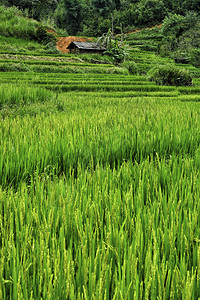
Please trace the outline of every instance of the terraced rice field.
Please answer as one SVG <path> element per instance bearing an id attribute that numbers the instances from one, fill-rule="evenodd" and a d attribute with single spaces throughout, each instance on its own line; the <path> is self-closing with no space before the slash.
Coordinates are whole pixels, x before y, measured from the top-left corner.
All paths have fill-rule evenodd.
<path id="1" fill-rule="evenodd" d="M 0 65 L 12 65 L 9 71 L 0 72 L 0 260 L 0 299 L 190 299 L 197 300 L 200 296 L 200 130 L 199 118 L 200 114 L 200 78 L 194 79 L 195 87 L 180 87 L 157 86 L 142 76 L 128 75 L 127 70 L 111 65 L 96 65 L 82 62 L 76 63 L 52 61 L 48 63 L 42 57 L 37 60 L 33 58 L 22 62 L 27 71 L 20 72 L 16 70 L 19 60 L 1 60 Z M 155 53 L 140 52 L 134 49 L 135 57 L 141 68 L 157 63 Z"/>

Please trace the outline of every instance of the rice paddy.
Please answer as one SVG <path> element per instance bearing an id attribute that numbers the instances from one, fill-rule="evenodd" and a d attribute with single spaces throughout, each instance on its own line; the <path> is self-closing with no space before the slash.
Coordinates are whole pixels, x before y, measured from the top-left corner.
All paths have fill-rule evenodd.
<path id="1" fill-rule="evenodd" d="M 199 79 L 195 78 L 195 87 L 178 87 L 159 86 L 147 81 L 146 76 L 130 75 L 126 69 L 107 64 L 94 65 L 82 62 L 60 62 L 55 60 L 50 63 L 43 58 L 23 60 L 23 64 L 29 69 L 19 72 L 15 68 L 0 73 L 0 299 L 131 299 L 196 299 L 200 298 L 200 131 Z M 141 68 L 149 68 L 156 63 L 155 53 L 139 52 L 135 50 L 135 58 Z M 9 64 L 16 67 L 21 62 L 17 59 L 2 61 L 0 64 Z M 200 71 L 195 69 L 196 75 Z"/>

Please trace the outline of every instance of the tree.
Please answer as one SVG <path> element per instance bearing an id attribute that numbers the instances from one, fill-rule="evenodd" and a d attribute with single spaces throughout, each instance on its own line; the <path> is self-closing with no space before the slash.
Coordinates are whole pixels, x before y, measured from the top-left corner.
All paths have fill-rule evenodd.
<path id="1" fill-rule="evenodd" d="M 176 14 L 169 14 L 169 16 L 164 19 L 162 29 L 161 28 L 164 37 L 160 45 L 160 53 L 173 57 L 177 61 L 186 61 L 184 62 L 190 61 L 190 56 L 194 54 L 196 50 L 192 52 L 191 49 L 198 49 L 200 46 L 200 36 L 199 19 L 197 14 L 193 12 L 189 12 L 184 16 Z"/>
<path id="2" fill-rule="evenodd" d="M 39 20 L 46 15 L 50 13 L 48 12 L 55 10 L 58 4 L 58 1 L 56 0 L 7 0 L 8 5 L 12 6 L 16 6 L 18 7 L 22 10 L 26 9 L 29 11 L 29 15 L 34 18 Z"/>
<path id="3" fill-rule="evenodd" d="M 151 25 L 162 21 L 167 14 L 167 13 L 166 9 L 162 0 L 145 0 L 140 2 L 139 2 L 136 7 L 135 14 L 135 18 L 139 24 L 143 25 L 144 24 L 149 24 Z"/>
<path id="4" fill-rule="evenodd" d="M 65 12 L 64 11 L 65 24 L 66 28 L 70 35 L 71 34 L 75 34 L 80 30 L 80 26 L 82 19 L 82 5 L 80 1 L 76 0 L 64 0 Z"/>
<path id="5" fill-rule="evenodd" d="M 93 0 L 93 4 L 94 10 L 96 14 L 101 16 L 106 17 L 114 10 L 115 6 L 115 4 L 113 0 Z"/>
<path id="6" fill-rule="evenodd" d="M 115 7 L 118 11 L 121 7 L 121 0 L 114 0 Z"/>
<path id="7" fill-rule="evenodd" d="M 164 19 L 162 27 L 162 32 L 164 36 L 174 35 L 177 38 L 183 34 L 183 33 L 196 25 L 198 21 L 198 17 L 196 13 L 192 12 L 189 12 L 184 16 L 176 14 L 170 14 Z"/>
<path id="8" fill-rule="evenodd" d="M 188 12 L 186 11 L 194 11 L 199 13 L 200 11 L 200 0 L 185 0 L 182 5 L 184 10 L 184 11 Z"/>

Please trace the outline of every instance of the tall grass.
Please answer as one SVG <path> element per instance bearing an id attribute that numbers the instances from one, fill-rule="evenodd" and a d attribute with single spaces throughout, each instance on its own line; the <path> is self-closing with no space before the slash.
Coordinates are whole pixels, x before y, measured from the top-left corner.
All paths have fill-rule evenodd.
<path id="1" fill-rule="evenodd" d="M 1 17 L 0 22 L 0 31 L 1 35 L 9 37 L 10 36 L 25 38 L 26 38 L 30 39 L 35 37 L 35 29 L 37 22 L 33 20 L 27 18 L 23 16 L 22 12 L 15 7 L 5 8 L 7 7 L 1 6 L 0 7 L 0 13 Z"/>
<path id="2" fill-rule="evenodd" d="M 34 118 L 17 118 L 13 120 L 6 118 L 1 124 L 1 154 L 0 183 L 5 187 L 9 184 L 17 184 L 31 175 L 35 172 L 42 173 L 48 165 L 51 170 L 55 167 L 58 176 L 63 173 L 67 174 L 69 169 L 73 168 L 77 171 L 78 161 L 83 168 L 88 166 L 92 159 L 95 165 L 99 163 L 105 166 L 108 164 L 112 167 L 119 165 L 124 161 L 141 162 L 148 157 L 152 159 L 157 155 L 168 158 L 172 155 L 184 156 L 188 155 L 193 156 L 199 145 L 198 104 L 194 103 L 171 102 L 164 100 L 146 100 L 138 99 L 129 101 L 125 98 L 119 99 L 101 99 L 88 98 L 84 100 L 84 96 L 74 100 L 74 95 L 71 95 L 71 100 L 59 100 L 65 112 L 58 119 L 57 115 L 52 115 L 47 118 L 45 115 L 39 115 Z"/>
<path id="3" fill-rule="evenodd" d="M 38 88 L 34 87 L 29 87 L 25 85 L 17 86 L 9 84 L 3 84 L 5 85 L 0 85 L 0 108 L 2 108 L 2 106 L 10 106 L 17 105 L 17 106 L 31 103 L 44 102 L 52 100 L 56 97 L 55 94 L 54 94 L 47 90 L 39 87 Z"/>
<path id="4" fill-rule="evenodd" d="M 194 167 L 192 158 L 188 158 L 184 160 L 174 157 L 168 161 L 157 156 L 156 162 L 145 160 L 139 164 L 125 163 L 115 170 L 99 165 L 93 171 L 92 164 L 87 168 L 78 167 L 78 175 L 76 180 L 73 170 L 69 169 L 68 179 L 64 177 L 58 178 L 52 174 L 44 173 L 35 178 L 31 177 L 29 185 L 22 183 L 15 193 L 12 188 L 6 192 L 1 190 L 0 195 L 1 223 L 1 261 L 0 266 L 2 298 L 23 299 L 37 299 L 41 298 L 50 299 L 141 299 L 145 298 L 174 299 L 196 299 L 200 296 L 199 273 L 199 200 L 199 171 Z"/>
<path id="5" fill-rule="evenodd" d="M 96 99 L 88 96 L 76 97 L 61 95 L 65 110 L 64 114 L 46 116 L 6 118 L 0 121 L 0 228 L 0 297 L 4 299 L 122 299 L 198 299 L 200 288 L 199 278 L 200 274 L 199 263 L 200 248 L 199 241 L 200 230 L 199 224 L 200 216 L 199 197 L 200 193 L 199 170 L 200 166 L 199 109 L 198 103 L 184 103 L 174 100 L 116 99 Z"/>
<path id="6" fill-rule="evenodd" d="M 33 40 L 21 38 L 4 36 L 0 35 L 0 53 L 5 53 L 4 55 L 7 57 L 10 52 L 14 53 L 15 54 L 13 58 L 13 61 L 16 57 L 16 53 L 20 54 L 25 52 L 28 55 L 32 54 L 33 56 L 33 51 L 35 52 L 34 55 L 38 55 L 38 53 L 42 52 L 46 53 L 48 51 L 44 48 L 46 47 L 40 44 L 40 43 Z"/>

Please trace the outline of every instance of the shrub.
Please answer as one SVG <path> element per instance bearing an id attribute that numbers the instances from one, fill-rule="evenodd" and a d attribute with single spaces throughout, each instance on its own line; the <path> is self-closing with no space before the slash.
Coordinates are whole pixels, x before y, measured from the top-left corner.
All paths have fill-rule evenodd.
<path id="1" fill-rule="evenodd" d="M 119 63 L 123 62 L 128 55 L 125 49 L 125 48 L 118 46 L 117 43 L 116 43 L 112 45 L 111 48 L 104 52 L 104 54 L 105 54 L 112 57 L 114 62 Z"/>
<path id="2" fill-rule="evenodd" d="M 192 48 L 190 51 L 190 62 L 196 67 L 200 67 L 200 49 L 196 48 Z"/>
<path id="3" fill-rule="evenodd" d="M 125 61 L 124 63 L 123 61 L 122 67 L 126 68 L 129 72 L 129 74 L 133 75 L 137 75 L 138 73 L 138 68 L 137 64 L 133 61 Z"/>
<path id="4" fill-rule="evenodd" d="M 50 42 L 46 44 L 45 49 L 49 54 L 59 54 L 60 53 L 58 49 L 56 47 L 54 42 Z"/>
<path id="5" fill-rule="evenodd" d="M 43 44 L 46 45 L 50 43 L 56 45 L 56 37 L 49 33 L 47 31 L 45 27 L 41 25 L 39 25 L 36 31 L 36 39 Z"/>
<path id="6" fill-rule="evenodd" d="M 188 86 L 192 85 L 192 79 L 191 75 L 189 71 L 183 68 L 179 68 L 174 65 L 170 64 L 166 65 L 159 65 L 159 66 L 152 69 L 148 72 L 148 79 L 157 83 L 155 84 L 163 85 L 182 86 Z"/>
<path id="7" fill-rule="evenodd" d="M 35 28 L 37 24 L 38 23 L 34 20 L 28 19 L 24 17 L 22 11 L 21 11 L 15 7 L 5 8 L 7 7 L 1 6 L 0 7 L 0 17 L 1 15 L 0 22 L 0 31 L 2 36 L 4 36 L 8 37 L 12 36 L 30 39 L 35 39 Z"/>

